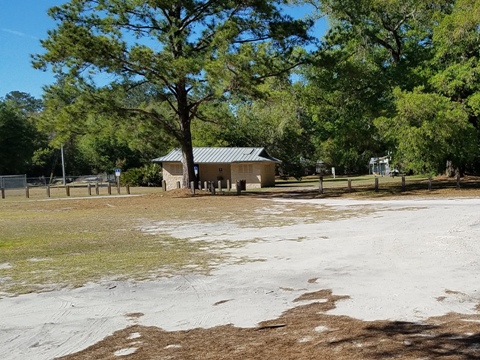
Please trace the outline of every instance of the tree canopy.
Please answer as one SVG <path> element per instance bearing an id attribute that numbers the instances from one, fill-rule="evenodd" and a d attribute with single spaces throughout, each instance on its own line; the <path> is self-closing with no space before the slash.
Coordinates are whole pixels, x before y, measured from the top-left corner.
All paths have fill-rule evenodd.
<path id="1" fill-rule="evenodd" d="M 205 103 L 227 98 L 231 94 L 239 92 L 251 95 L 258 95 L 257 87 L 269 77 L 285 72 L 298 65 L 301 59 L 295 47 L 308 39 L 307 32 L 310 23 L 293 19 L 283 13 L 280 6 L 287 1 L 260 1 L 256 0 L 234 1 L 189 0 L 181 1 L 159 0 L 155 1 L 71 0 L 66 4 L 50 9 L 49 15 L 57 21 L 57 26 L 42 43 L 46 53 L 35 56 L 34 65 L 39 68 L 50 67 L 68 81 L 74 81 L 76 87 L 91 93 L 91 102 L 101 102 L 107 111 L 118 111 L 153 120 L 157 125 L 175 138 L 182 148 L 184 169 L 184 187 L 194 178 L 191 132 L 191 124 L 194 119 L 204 119 L 203 107 Z M 147 83 L 155 92 L 151 101 L 129 106 L 124 101 L 130 90 Z M 99 79 L 110 83 L 101 89 L 97 88 Z M 100 74 L 111 76 L 99 78 Z"/>
<path id="2" fill-rule="evenodd" d="M 36 148 L 36 143 L 39 139 L 34 125 L 27 115 L 30 110 L 35 110 L 32 108 L 36 102 L 28 94 L 17 92 L 7 94 L 4 100 L 0 99 L 0 174 L 20 174 L 30 169 L 33 155 Z"/>
<path id="3" fill-rule="evenodd" d="M 45 88 L 42 101 L 20 91 L 13 92 L 0 99 L 2 124 L 2 156 L 10 159 L 10 151 L 22 143 L 13 156 L 21 156 L 2 171 L 42 174 L 55 167 L 58 150 L 63 143 L 68 159 L 67 170 L 72 174 L 104 172 L 120 166 L 124 170 L 145 165 L 151 159 L 180 146 L 184 155 L 184 187 L 193 176 L 192 146 L 262 146 L 282 161 L 278 172 L 299 177 L 317 161 L 337 168 L 337 174 L 367 172 L 369 158 L 388 155 L 399 170 L 432 174 L 441 172 L 480 173 L 480 90 L 479 86 L 480 36 L 480 4 L 474 0 L 288 0 L 280 1 L 154 0 L 71 0 L 48 11 L 57 24 L 42 43 L 46 52 L 34 56 L 34 67 L 54 70 L 57 82 Z M 323 37 L 312 39 L 311 25 L 326 18 L 329 25 Z M 293 19 L 287 10 L 291 6 L 314 10 L 302 20 Z"/>

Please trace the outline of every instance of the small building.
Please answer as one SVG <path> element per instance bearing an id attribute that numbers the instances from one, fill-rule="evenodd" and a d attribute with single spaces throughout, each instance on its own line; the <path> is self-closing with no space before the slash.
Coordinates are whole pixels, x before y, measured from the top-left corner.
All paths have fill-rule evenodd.
<path id="1" fill-rule="evenodd" d="M 214 182 L 215 187 L 220 180 L 222 188 L 227 188 L 227 180 L 234 189 L 237 180 L 245 180 L 247 188 L 253 188 L 270 187 L 275 185 L 275 164 L 281 161 L 269 155 L 264 148 L 258 147 L 194 147 L 193 154 L 196 177 L 196 182 Z M 163 172 L 163 178 L 166 182 L 168 190 L 176 188 L 177 181 L 182 181 L 183 173 L 181 149 L 177 148 L 166 155 L 152 160 L 153 162 L 162 164 Z"/>
<path id="2" fill-rule="evenodd" d="M 381 157 L 371 158 L 369 162 L 369 174 L 382 175 L 389 175 L 390 171 L 389 156 L 383 156 L 385 157 Z"/>

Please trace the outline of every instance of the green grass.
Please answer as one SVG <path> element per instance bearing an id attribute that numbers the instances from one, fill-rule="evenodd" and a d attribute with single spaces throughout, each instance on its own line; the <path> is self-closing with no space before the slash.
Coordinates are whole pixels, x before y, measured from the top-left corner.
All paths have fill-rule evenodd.
<path id="1" fill-rule="evenodd" d="M 104 279 L 126 279 L 141 280 L 191 271 L 207 273 L 221 262 L 227 261 L 229 250 L 259 240 L 254 238 L 239 242 L 231 241 L 220 237 L 206 241 L 174 238 L 166 233 L 148 234 L 142 231 L 141 226 L 162 222 L 174 224 L 218 223 L 220 227 L 233 222 L 238 227 L 261 228 L 274 226 L 278 227 L 300 222 L 307 223 L 359 215 L 355 212 L 338 212 L 329 208 L 305 204 L 288 204 L 289 211 L 284 211 L 287 205 L 273 203 L 260 198 L 254 199 L 247 196 L 209 196 L 173 198 L 158 190 L 147 189 L 150 195 L 135 197 L 95 197 L 80 199 L 61 199 L 44 201 L 43 194 L 32 193 L 33 199 L 15 198 L 3 199 L 0 204 L 0 293 L 18 294 L 51 289 L 67 286 L 81 286 L 90 281 L 98 282 Z M 251 260 L 241 259 L 242 263 Z"/>
<path id="2" fill-rule="evenodd" d="M 16 294 L 66 286 L 80 286 L 89 281 L 98 281 L 105 278 L 126 278 L 139 280 L 182 270 L 193 264 L 197 271 L 206 271 L 221 258 L 221 255 L 202 250 L 206 245 L 203 241 L 191 242 L 162 235 L 146 235 L 139 230 L 136 222 L 124 208 L 116 214 L 112 211 L 106 214 L 90 209 L 82 209 L 81 204 L 77 209 L 60 211 L 52 208 L 52 204 L 24 203 L 21 209 L 2 206 L 0 210 L 0 225 L 2 229 L 0 236 L 0 292 Z M 48 209 L 41 212 L 37 209 L 44 204 Z"/>
<path id="3" fill-rule="evenodd" d="M 67 199 L 64 195 L 59 199 L 47 200 L 42 189 L 32 189 L 30 200 L 21 195 L 0 199 L 0 294 L 18 294 L 64 287 L 81 286 L 90 281 L 98 282 L 107 279 L 127 279 L 140 280 L 172 275 L 189 271 L 207 273 L 220 263 L 227 261 L 252 261 L 252 259 L 228 259 L 228 250 L 259 240 L 254 238 L 239 242 L 230 241 L 221 237 L 207 241 L 174 238 L 166 233 L 147 234 L 140 229 L 142 225 L 163 222 L 170 224 L 217 224 L 222 227 L 231 222 L 239 227 L 258 228 L 287 226 L 296 223 L 309 223 L 358 216 L 369 216 L 369 211 L 363 208 L 338 211 L 329 207 L 305 203 L 273 203 L 266 198 L 305 198 L 352 197 L 375 198 L 409 196 L 480 196 L 480 182 L 478 178 L 462 178 L 462 189 L 455 189 L 455 181 L 450 179 L 435 179 L 432 192 L 427 190 L 426 178 L 416 177 L 407 177 L 407 190 L 401 193 L 401 178 L 379 178 L 379 192 L 373 192 L 374 176 L 352 177 L 353 192 L 348 192 L 346 178 L 324 178 L 324 194 L 318 194 L 318 178 L 307 178 L 301 181 L 280 181 L 275 188 L 249 190 L 240 196 L 205 196 L 174 198 L 171 192 L 164 193 L 159 189 L 132 188 L 132 194 L 147 194 L 134 197 L 90 197 L 84 192 L 83 199 Z"/>

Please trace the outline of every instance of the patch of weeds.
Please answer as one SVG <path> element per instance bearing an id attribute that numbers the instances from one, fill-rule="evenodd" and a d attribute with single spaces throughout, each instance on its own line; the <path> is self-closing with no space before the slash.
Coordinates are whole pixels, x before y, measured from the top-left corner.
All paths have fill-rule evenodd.
<path id="1" fill-rule="evenodd" d="M 201 241 L 191 242 L 166 236 L 147 236 L 137 231 L 114 232 L 117 225 L 116 219 L 102 219 L 92 213 L 82 219 L 75 218 L 64 221 L 59 217 L 46 213 L 40 221 L 9 221 L 10 226 L 5 227 L 0 235 L 0 244 L 3 244 L 0 256 L 0 263 L 9 263 L 9 268 L 0 268 L 0 276 L 5 280 L 0 283 L 0 292 L 15 294 L 33 292 L 68 286 L 73 287 L 81 286 L 90 281 L 99 281 L 107 277 L 138 280 L 149 278 L 152 271 L 158 274 L 172 273 L 191 268 L 198 272 L 209 272 L 212 263 L 218 262 L 222 255 L 207 250 L 208 244 Z"/>

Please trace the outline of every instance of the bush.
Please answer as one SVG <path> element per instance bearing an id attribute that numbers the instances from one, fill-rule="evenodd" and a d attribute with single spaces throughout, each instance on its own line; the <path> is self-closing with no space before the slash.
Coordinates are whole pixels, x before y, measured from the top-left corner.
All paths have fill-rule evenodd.
<path id="1" fill-rule="evenodd" d="M 122 174 L 121 181 L 123 185 L 128 184 L 134 186 L 161 186 L 163 178 L 162 179 L 161 168 L 156 164 L 152 164 L 150 165 L 146 165 L 140 168 L 132 168 L 128 170 Z"/>

